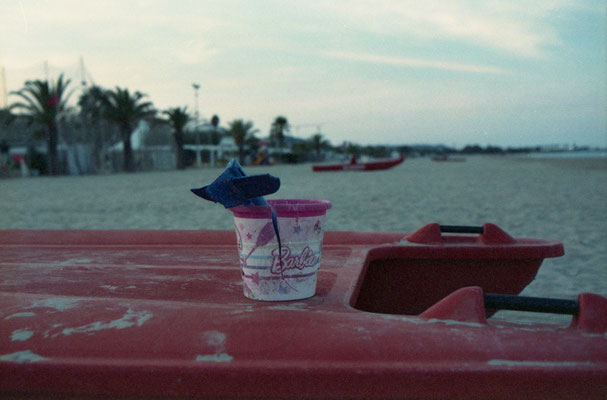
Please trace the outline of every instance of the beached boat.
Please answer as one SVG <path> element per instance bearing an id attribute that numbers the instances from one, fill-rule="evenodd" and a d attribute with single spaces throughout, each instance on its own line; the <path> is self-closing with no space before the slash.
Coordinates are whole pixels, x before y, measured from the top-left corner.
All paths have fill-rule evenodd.
<path id="1" fill-rule="evenodd" d="M 441 162 L 465 162 L 467 158 L 463 157 L 454 157 L 446 155 L 438 155 L 430 158 L 432 161 Z"/>
<path id="2" fill-rule="evenodd" d="M 388 169 L 396 166 L 400 164 L 404 161 L 404 157 L 400 157 L 396 159 L 381 160 L 366 162 L 353 162 L 340 164 L 314 165 L 312 167 L 313 171 L 317 172 L 328 171 L 367 171 Z"/>
<path id="3" fill-rule="evenodd" d="M 0 397 L 7 398 L 144 398 L 157 397 L 210 398 L 451 398 L 468 399 L 520 398 L 531 399 L 607 399 L 607 298 L 582 292 L 576 300 L 542 300 L 500 295 L 517 295 L 534 277 L 544 258 L 563 255 L 562 243 L 550 240 L 514 238 L 490 223 L 478 228 L 429 225 L 412 234 L 394 233 L 326 232 L 316 296 L 293 302 L 260 302 L 244 298 L 234 231 L 56 231 L 22 230 L 0 231 Z M 573 314 L 570 326 L 508 322 L 486 318 L 491 309 L 522 308 Z"/>

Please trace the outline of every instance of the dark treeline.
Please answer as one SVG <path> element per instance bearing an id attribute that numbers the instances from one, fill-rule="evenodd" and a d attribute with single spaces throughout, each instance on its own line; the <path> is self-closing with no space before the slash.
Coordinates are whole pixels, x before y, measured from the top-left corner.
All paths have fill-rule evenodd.
<path id="1" fill-rule="evenodd" d="M 146 126 L 142 144 L 148 148 L 163 147 L 175 155 L 172 168 L 183 169 L 193 165 L 201 165 L 202 150 L 218 146 L 226 136 L 233 139 L 234 154 L 242 164 L 293 163 L 363 156 L 384 158 L 396 155 L 415 156 L 461 154 L 495 154 L 526 153 L 540 151 L 539 147 L 504 148 L 493 146 L 468 145 L 460 150 L 442 145 L 361 145 L 351 142 L 344 142 L 338 145 L 331 144 L 319 131 L 305 139 L 290 136 L 290 125 L 287 117 L 280 115 L 275 118 L 268 130 L 267 136 L 259 137 L 259 131 L 250 120 L 236 119 L 221 127 L 219 115 L 213 115 L 209 121 L 198 121 L 198 114 L 185 107 L 172 107 L 159 111 L 144 93 L 119 87 L 108 89 L 97 86 L 83 86 L 73 107 L 67 103 L 76 90 L 69 80 L 60 75 L 56 81 L 28 80 L 19 91 L 10 92 L 15 101 L 0 111 L 0 165 L 3 170 L 19 168 L 16 158 L 8 157 L 11 147 L 27 147 L 27 152 L 18 162 L 26 162 L 29 168 L 43 174 L 56 175 L 68 173 L 68 158 L 77 164 L 89 159 L 91 167 L 87 170 L 80 168 L 78 173 L 88 173 L 122 171 L 131 172 L 142 169 L 132 142 L 133 134 L 144 121 Z M 69 150 L 79 145 L 81 152 L 68 155 Z M 109 159 L 113 167 L 107 166 Z M 226 162 L 224 158 L 216 162 Z"/>
<path id="2" fill-rule="evenodd" d="M 133 134 L 144 121 L 146 126 L 143 144 L 149 147 L 168 146 L 174 150 L 175 168 L 182 169 L 193 164 L 193 160 L 200 160 L 201 148 L 212 149 L 221 143 L 223 138 L 230 137 L 237 149 L 236 154 L 242 161 L 253 158 L 267 162 L 295 161 L 319 157 L 331 145 L 319 132 L 304 140 L 297 140 L 288 136 L 290 125 L 286 117 L 281 115 L 277 116 L 269 128 L 268 139 L 264 141 L 255 135 L 259 134 L 252 121 L 237 119 L 222 127 L 219 116 L 215 115 L 208 121 L 198 121 L 198 112 L 192 112 L 186 107 L 172 107 L 159 111 L 144 93 L 119 87 L 108 89 L 97 86 L 82 87 L 75 106 L 68 106 L 68 100 L 76 91 L 70 80 L 61 75 L 57 80 L 28 80 L 21 89 L 10 93 L 15 100 L 6 109 L 0 109 L 0 150 L 3 154 L 2 167 L 19 167 L 8 157 L 11 147 L 28 147 L 27 154 L 24 158 L 30 168 L 43 174 L 56 175 L 67 173 L 67 159 L 79 159 L 81 155 L 65 155 L 78 144 L 86 145 L 86 158 L 91 160 L 92 172 L 102 171 L 108 158 L 115 159 L 118 149 L 121 160 L 119 170 L 133 172 L 141 168 L 132 140 Z M 268 155 L 261 160 L 262 151 L 267 151 Z"/>

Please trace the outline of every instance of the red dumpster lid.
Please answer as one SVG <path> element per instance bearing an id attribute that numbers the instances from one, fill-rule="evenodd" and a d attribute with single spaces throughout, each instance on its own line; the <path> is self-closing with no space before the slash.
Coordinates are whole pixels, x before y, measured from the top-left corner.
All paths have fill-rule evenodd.
<path id="1" fill-rule="evenodd" d="M 0 393 L 12 396 L 133 397 L 232 397 L 447 398 L 564 398 L 569 397 L 604 398 L 607 393 L 607 349 L 603 333 L 584 331 L 581 325 L 567 328 L 539 325 L 512 326 L 457 320 L 457 314 L 441 312 L 441 319 L 359 311 L 348 304 L 371 253 L 404 236 L 394 233 L 326 232 L 316 296 L 294 302 L 257 302 L 243 297 L 235 235 L 230 231 L 0 231 Z M 579 305 L 596 311 L 582 312 L 592 329 L 600 329 L 594 298 Z M 425 246 L 403 246 L 414 252 Z"/>

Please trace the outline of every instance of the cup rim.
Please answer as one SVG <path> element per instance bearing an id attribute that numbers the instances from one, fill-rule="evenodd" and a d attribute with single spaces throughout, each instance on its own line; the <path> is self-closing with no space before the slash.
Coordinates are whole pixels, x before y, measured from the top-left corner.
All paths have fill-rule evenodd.
<path id="1" fill-rule="evenodd" d="M 331 202 L 327 200 L 313 199 L 272 199 L 268 200 L 269 205 L 261 205 L 239 206 L 228 209 L 237 217 L 262 218 L 268 218 L 271 216 L 270 205 L 274 210 L 278 217 L 299 217 L 325 215 L 327 209 L 331 209 Z"/>

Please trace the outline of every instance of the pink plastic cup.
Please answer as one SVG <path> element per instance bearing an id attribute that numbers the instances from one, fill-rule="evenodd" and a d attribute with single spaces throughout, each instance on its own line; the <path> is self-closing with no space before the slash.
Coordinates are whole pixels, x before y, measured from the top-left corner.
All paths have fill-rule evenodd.
<path id="1" fill-rule="evenodd" d="M 269 301 L 282 301 L 309 298 L 315 294 L 318 271 L 320 264 L 326 212 L 331 206 L 331 202 L 324 200 L 298 199 L 284 199 L 280 200 L 267 200 L 276 213 L 282 247 L 280 252 L 271 217 L 270 206 L 240 206 L 229 209 L 234 213 L 234 217 L 243 283 L 244 296 L 251 299 Z"/>

